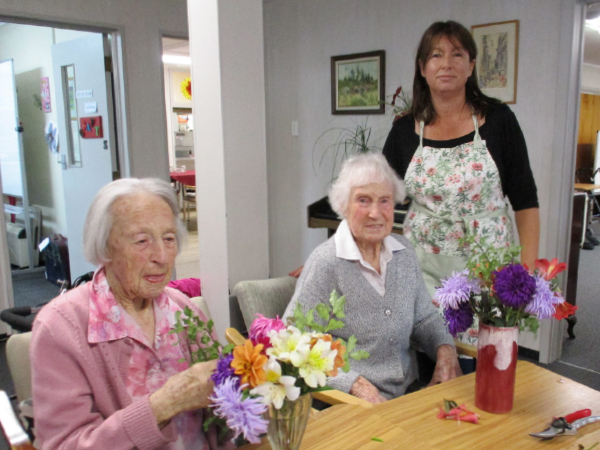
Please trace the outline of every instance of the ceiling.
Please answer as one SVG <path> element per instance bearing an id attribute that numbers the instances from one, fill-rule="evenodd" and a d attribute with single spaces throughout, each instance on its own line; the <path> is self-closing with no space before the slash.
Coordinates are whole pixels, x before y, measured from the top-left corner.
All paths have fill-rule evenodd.
<path id="1" fill-rule="evenodd" d="M 162 40 L 163 50 L 163 54 L 182 56 L 189 56 L 190 52 L 189 49 L 189 41 L 186 39 L 179 39 L 163 37 Z"/>

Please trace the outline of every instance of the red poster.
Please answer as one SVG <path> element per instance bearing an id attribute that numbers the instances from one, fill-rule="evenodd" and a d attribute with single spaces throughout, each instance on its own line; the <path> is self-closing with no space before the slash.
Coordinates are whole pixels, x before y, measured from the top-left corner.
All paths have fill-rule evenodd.
<path id="1" fill-rule="evenodd" d="M 47 113 L 52 111 L 51 108 L 50 86 L 49 81 L 49 77 L 41 77 L 41 96 L 42 110 Z"/>

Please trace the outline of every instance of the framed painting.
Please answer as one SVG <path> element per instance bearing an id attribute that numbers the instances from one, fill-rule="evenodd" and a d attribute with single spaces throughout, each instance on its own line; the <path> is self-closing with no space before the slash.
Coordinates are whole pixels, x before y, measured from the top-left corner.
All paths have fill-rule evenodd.
<path id="1" fill-rule="evenodd" d="M 508 21 L 471 26 L 471 31 L 478 49 L 478 59 L 476 63 L 479 86 L 486 95 L 497 98 L 506 103 L 511 104 L 516 103 L 517 85 L 519 20 Z"/>
<path id="2" fill-rule="evenodd" d="M 331 86 L 332 114 L 383 114 L 385 110 L 385 50 L 331 57 Z"/>

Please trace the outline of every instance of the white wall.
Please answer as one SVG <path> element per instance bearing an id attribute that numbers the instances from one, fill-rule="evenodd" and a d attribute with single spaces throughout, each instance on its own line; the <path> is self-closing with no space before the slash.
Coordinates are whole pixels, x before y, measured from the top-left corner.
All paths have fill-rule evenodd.
<path id="1" fill-rule="evenodd" d="M 281 276 L 300 265 L 317 245 L 326 239 L 326 231 L 307 228 L 307 206 L 326 194 L 326 178 L 313 172 L 313 145 L 322 132 L 336 124 L 345 126 L 365 118 L 361 116 L 340 117 L 331 115 L 330 92 L 330 56 L 384 49 L 386 53 L 386 93 L 391 94 L 400 84 L 412 90 L 415 50 L 422 33 L 433 22 L 439 20 L 457 20 L 466 26 L 520 19 L 517 103 L 511 106 L 519 121 L 527 141 L 530 159 L 538 189 L 542 224 L 558 220 L 554 214 L 553 201 L 549 194 L 552 183 L 548 162 L 554 148 L 556 111 L 559 91 L 567 88 L 558 81 L 559 65 L 569 60 L 569 54 L 559 54 L 561 31 L 561 14 L 565 8 L 572 8 L 569 2 L 558 0 L 505 0 L 501 2 L 488 0 L 380 0 L 376 2 L 365 0 L 305 0 L 299 3 L 280 0 L 264 0 L 267 104 L 267 151 L 269 190 L 270 250 L 272 276 Z M 391 125 L 391 116 L 370 116 L 375 142 L 382 146 Z M 552 257 L 556 249 L 557 237 L 547 235 L 547 226 L 542 226 L 540 257 Z M 299 120 L 299 137 L 291 137 L 290 126 L 292 120 Z M 574 152 L 574 147 L 560 151 Z"/>
<path id="2" fill-rule="evenodd" d="M 128 128 L 127 138 L 130 149 L 130 176 L 157 176 L 168 180 L 168 166 L 166 124 L 163 89 L 163 80 L 161 54 L 161 38 L 163 34 L 174 37 L 187 37 L 187 17 L 185 0 L 111 0 L 83 3 L 78 0 L 54 0 L 50 2 L 41 2 L 33 0 L 3 0 L 0 4 L 0 18 L 7 22 L 19 17 L 34 20 L 49 21 L 70 26 L 82 26 L 121 31 L 125 77 L 124 91 L 128 114 L 127 118 Z"/>

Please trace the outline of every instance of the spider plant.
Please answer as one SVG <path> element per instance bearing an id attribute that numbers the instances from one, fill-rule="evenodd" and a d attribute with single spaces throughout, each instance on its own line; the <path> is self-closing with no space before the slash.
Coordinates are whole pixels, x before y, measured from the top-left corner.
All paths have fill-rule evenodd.
<path id="1" fill-rule="evenodd" d="M 354 155 L 366 153 L 381 149 L 369 143 L 371 135 L 371 126 L 367 124 L 368 118 L 363 121 L 353 126 L 343 127 L 334 127 L 327 130 L 318 137 L 313 147 L 313 155 L 321 143 L 333 134 L 335 138 L 334 142 L 325 147 L 319 161 L 320 168 L 324 160 L 330 156 L 333 160 L 333 166 L 331 172 L 331 183 L 337 178 L 336 174 L 338 169 L 345 160 Z M 313 169 L 317 175 L 317 169 L 314 165 L 314 157 L 313 159 Z"/>

